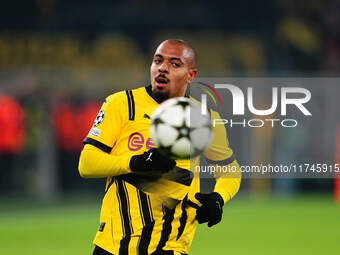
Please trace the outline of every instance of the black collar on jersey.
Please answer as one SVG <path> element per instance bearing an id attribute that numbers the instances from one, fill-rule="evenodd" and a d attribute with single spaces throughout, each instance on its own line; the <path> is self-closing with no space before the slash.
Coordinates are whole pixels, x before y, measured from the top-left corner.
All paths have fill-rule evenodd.
<path id="1" fill-rule="evenodd" d="M 163 102 L 156 96 L 155 95 L 152 90 L 152 86 L 151 84 L 145 87 L 145 88 L 150 97 L 152 97 L 156 102 L 160 104 L 161 103 Z M 187 92 L 186 92 L 185 96 L 183 96 L 189 98 L 189 96 Z"/>

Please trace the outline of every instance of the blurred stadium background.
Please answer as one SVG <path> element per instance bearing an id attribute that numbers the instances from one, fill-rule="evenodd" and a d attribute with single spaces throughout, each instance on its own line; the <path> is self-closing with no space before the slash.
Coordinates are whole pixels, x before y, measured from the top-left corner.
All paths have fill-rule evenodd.
<path id="1" fill-rule="evenodd" d="M 2 132 L 0 139 L 0 232 L 1 254 L 91 254 L 91 242 L 97 228 L 104 180 L 81 180 L 76 169 L 82 143 L 104 98 L 115 91 L 147 84 L 152 53 L 158 43 L 167 38 L 182 38 L 191 43 L 198 52 L 200 77 L 315 77 L 338 77 L 340 73 L 340 1 L 334 0 L 216 1 L 140 1 L 34 0 L 22 1 L 3 1 L 0 11 L 0 125 Z M 340 208 L 336 201 L 336 195 L 340 203 L 340 184 L 333 179 L 267 179 L 243 180 L 238 197 L 225 207 L 224 221 L 214 229 L 199 227 L 192 249 L 192 254 L 339 254 Z M 331 115 L 333 105 L 326 102 L 337 102 L 338 94 L 326 93 L 320 88 L 312 107 L 325 114 L 314 123 L 328 123 L 320 129 L 307 128 L 295 129 L 293 133 L 275 129 L 270 132 L 252 132 L 228 129 L 231 145 L 240 161 L 250 163 L 260 160 L 264 162 L 295 161 L 302 159 L 317 159 L 321 162 L 340 162 L 340 116 Z"/>

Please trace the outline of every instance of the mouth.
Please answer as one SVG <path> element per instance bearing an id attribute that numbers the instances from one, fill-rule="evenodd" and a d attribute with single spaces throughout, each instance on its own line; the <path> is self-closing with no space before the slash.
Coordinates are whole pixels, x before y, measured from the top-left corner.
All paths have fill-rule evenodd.
<path id="1" fill-rule="evenodd" d="M 168 78 L 165 75 L 162 74 L 158 75 L 155 79 L 155 84 L 157 88 L 162 88 L 166 87 L 169 83 L 170 82 Z"/>

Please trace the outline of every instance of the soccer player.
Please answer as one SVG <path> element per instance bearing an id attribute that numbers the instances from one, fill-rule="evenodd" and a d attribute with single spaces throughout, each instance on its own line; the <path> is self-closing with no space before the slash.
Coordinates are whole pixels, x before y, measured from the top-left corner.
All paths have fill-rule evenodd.
<path id="1" fill-rule="evenodd" d="M 192 161 L 186 160 L 173 160 L 162 155 L 155 149 L 149 134 L 150 116 L 160 103 L 170 98 L 184 96 L 188 85 L 197 75 L 195 50 L 184 40 L 172 39 L 163 42 L 159 45 L 154 55 L 150 69 L 151 85 L 135 89 L 118 92 L 107 97 L 88 135 L 84 141 L 85 145 L 80 157 L 79 166 L 80 175 L 85 178 L 96 178 L 107 177 L 105 193 L 102 204 L 100 219 L 100 225 L 94 240 L 95 247 L 93 255 L 116 255 L 140 255 L 187 254 L 193 238 L 197 223 L 208 223 L 209 228 L 221 221 L 222 213 L 222 207 L 227 202 L 237 193 L 240 183 L 240 177 L 228 178 L 217 178 L 213 193 L 206 194 L 200 193 L 200 180 L 195 172 L 195 178 L 188 178 L 190 171 L 190 164 L 199 164 L 199 157 Z M 239 167 L 228 144 L 225 128 L 220 125 L 214 129 L 215 135 L 211 145 L 205 154 L 211 164 L 228 165 Z M 176 178 L 164 180 L 174 170 L 182 173 L 181 178 Z M 162 199 L 167 196 L 170 200 Z"/>

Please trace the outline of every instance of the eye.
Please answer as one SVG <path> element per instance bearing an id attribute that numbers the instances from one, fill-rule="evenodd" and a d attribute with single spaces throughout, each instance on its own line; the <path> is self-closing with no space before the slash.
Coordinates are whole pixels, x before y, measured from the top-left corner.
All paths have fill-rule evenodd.
<path id="1" fill-rule="evenodd" d="M 154 63 L 157 64 L 161 63 L 161 60 L 159 59 L 154 59 Z"/>
<path id="2" fill-rule="evenodd" d="M 180 67 L 180 64 L 176 63 L 173 62 L 172 65 L 174 67 Z"/>

